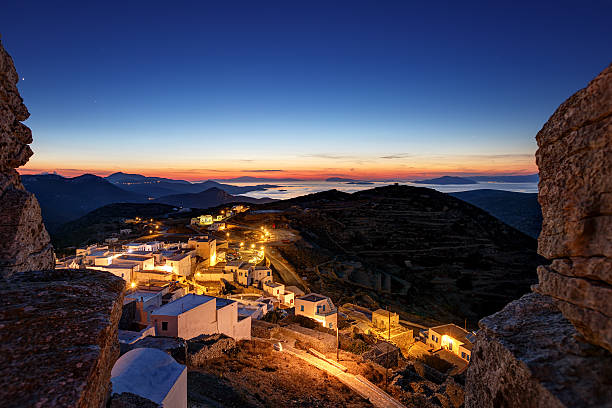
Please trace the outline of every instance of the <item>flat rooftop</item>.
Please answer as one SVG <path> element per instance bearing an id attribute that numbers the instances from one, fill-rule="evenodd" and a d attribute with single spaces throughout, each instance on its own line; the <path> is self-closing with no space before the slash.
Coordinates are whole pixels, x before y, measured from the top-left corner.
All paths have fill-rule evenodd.
<path id="1" fill-rule="evenodd" d="M 214 300 L 215 298 L 210 296 L 202 295 L 188 294 L 161 307 L 155 310 L 152 314 L 156 315 L 177 316 L 183 313 L 196 307 Z"/>
<path id="2" fill-rule="evenodd" d="M 312 302 L 316 302 L 321 301 L 327 299 L 327 297 L 321 295 L 315 294 L 308 294 L 308 295 L 301 297 L 298 299 Z"/>
<path id="3" fill-rule="evenodd" d="M 136 291 L 131 293 L 125 294 L 125 298 L 137 299 L 136 300 L 145 302 L 153 298 L 159 294 L 160 292 L 147 291 L 138 290 Z"/>
<path id="4" fill-rule="evenodd" d="M 220 298 L 216 298 L 216 308 L 219 309 L 220 309 L 231 304 L 237 302 L 235 301 L 230 299 Z"/>
<path id="5" fill-rule="evenodd" d="M 274 288 L 282 286 L 285 286 L 281 284 L 271 281 L 267 282 L 266 281 L 265 285 L 270 287 Z"/>
<path id="6" fill-rule="evenodd" d="M 174 261 L 179 261 L 191 255 L 189 253 L 185 253 L 183 254 L 179 254 L 169 257 L 167 257 L 167 260 Z"/>
<path id="7" fill-rule="evenodd" d="M 121 255 L 115 259 L 120 260 L 133 261 L 140 262 L 145 261 L 152 258 L 151 257 L 151 256 L 129 254 L 124 255 Z"/>

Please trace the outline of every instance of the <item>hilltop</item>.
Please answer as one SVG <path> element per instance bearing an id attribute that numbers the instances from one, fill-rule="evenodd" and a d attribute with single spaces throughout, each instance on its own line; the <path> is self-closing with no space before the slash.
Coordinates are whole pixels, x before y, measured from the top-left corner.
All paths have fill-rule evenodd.
<path id="1" fill-rule="evenodd" d="M 311 290 L 328 294 L 341 303 L 354 302 L 373 307 L 389 305 L 407 318 L 457 322 L 463 326 L 464 318 L 474 327 L 478 319 L 498 310 L 511 300 L 527 292 L 536 279 L 535 268 L 541 260 L 536 253 L 536 240 L 505 224 L 483 210 L 449 195 L 425 188 L 398 185 L 370 189 L 350 194 L 332 190 L 265 205 L 258 208 L 285 210 L 281 213 L 265 213 L 265 223 L 287 223 L 299 232 L 302 239 L 294 245 L 278 248 L 285 258 L 296 267 L 300 276 L 306 276 Z M 330 261 L 317 272 L 314 266 Z"/>

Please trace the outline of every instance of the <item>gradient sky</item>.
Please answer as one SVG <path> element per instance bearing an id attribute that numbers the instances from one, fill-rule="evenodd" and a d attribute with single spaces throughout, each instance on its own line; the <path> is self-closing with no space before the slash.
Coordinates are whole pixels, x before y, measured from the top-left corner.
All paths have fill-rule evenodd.
<path id="1" fill-rule="evenodd" d="M 321 178 L 334 175 L 358 178 L 413 178 L 445 174 L 534 173 L 535 134 L 561 102 L 582 87 L 612 61 L 612 2 L 433 2 L 351 1 L 141 2 L 126 1 L 89 6 L 81 2 L 19 1 L 3 3 L 0 24 L 3 45 L 13 57 L 21 78 L 19 89 L 32 115 L 26 123 L 34 131 L 34 156 L 21 172 L 55 171 L 70 177 L 87 171 L 102 175 L 122 171 L 195 180 L 241 176 Z"/>

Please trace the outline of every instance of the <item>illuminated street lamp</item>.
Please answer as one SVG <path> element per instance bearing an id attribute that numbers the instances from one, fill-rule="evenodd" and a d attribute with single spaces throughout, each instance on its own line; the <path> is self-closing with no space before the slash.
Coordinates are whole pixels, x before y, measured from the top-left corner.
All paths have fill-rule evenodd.
<path id="1" fill-rule="evenodd" d="M 240 247 L 243 247 L 244 246 L 244 242 L 241 242 L 240 245 Z"/>
<path id="2" fill-rule="evenodd" d="M 132 282 L 130 286 L 132 287 L 130 288 L 135 288 L 136 287 L 136 283 L 134 282 Z"/>
<path id="3" fill-rule="evenodd" d="M 255 244 L 251 244 L 251 248 L 255 248 Z"/>
<path id="4" fill-rule="evenodd" d="M 149 230 L 149 233 L 152 234 L 153 232 L 153 230 Z"/>

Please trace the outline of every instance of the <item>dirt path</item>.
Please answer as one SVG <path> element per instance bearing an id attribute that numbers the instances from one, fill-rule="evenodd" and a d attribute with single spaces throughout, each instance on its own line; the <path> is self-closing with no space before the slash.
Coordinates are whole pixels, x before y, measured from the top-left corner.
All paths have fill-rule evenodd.
<path id="1" fill-rule="evenodd" d="M 300 288 L 306 289 L 307 288 L 304 282 L 298 275 L 291 266 L 281 259 L 275 249 L 268 247 L 266 250 L 266 256 L 280 275 L 282 279 L 286 286 L 296 286 Z"/>
<path id="2" fill-rule="evenodd" d="M 403 405 L 366 379 L 362 376 L 356 375 L 343 371 L 329 363 L 303 351 L 283 344 L 283 352 L 291 354 L 305 361 L 319 369 L 324 371 L 333 376 L 356 392 L 364 398 L 370 401 L 375 407 L 382 408 L 403 408 Z"/>

